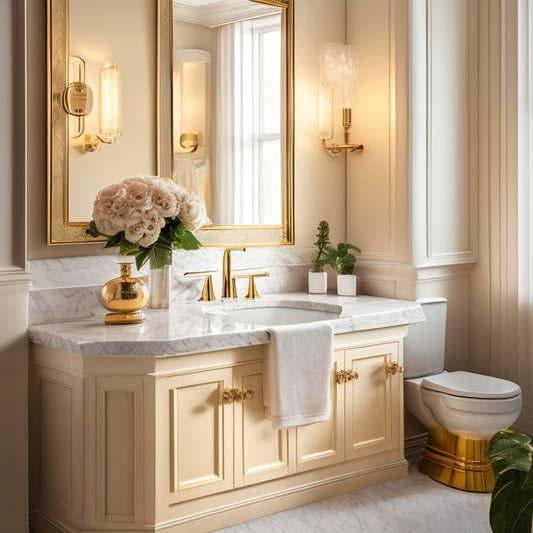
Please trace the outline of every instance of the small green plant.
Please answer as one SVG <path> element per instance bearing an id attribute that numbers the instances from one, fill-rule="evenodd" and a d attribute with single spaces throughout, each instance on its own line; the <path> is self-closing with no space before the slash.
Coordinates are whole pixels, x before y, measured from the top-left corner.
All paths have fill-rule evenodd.
<path id="1" fill-rule="evenodd" d="M 359 253 L 362 251 L 356 246 L 349 243 L 341 243 L 343 242 L 337 244 L 336 248 L 330 246 L 326 246 L 325 249 L 324 263 L 330 265 L 338 274 L 347 275 L 353 274 L 356 261 L 355 253 Z"/>
<path id="2" fill-rule="evenodd" d="M 318 232 L 316 233 L 317 241 L 314 243 L 318 250 L 317 254 L 313 262 L 313 272 L 323 272 L 323 268 L 325 264 L 324 259 L 325 252 L 325 248 L 330 244 L 330 240 L 329 236 L 330 230 L 329 225 L 327 221 L 321 221 L 317 227 Z"/>
<path id="3" fill-rule="evenodd" d="M 526 435 L 515 433 L 511 430 L 500 430 L 492 438 L 489 443 L 487 453 L 496 477 L 495 486 L 492 493 L 489 515 L 491 528 L 494 533 L 531 533 L 532 529 L 533 505 L 533 450 L 530 437 Z"/>

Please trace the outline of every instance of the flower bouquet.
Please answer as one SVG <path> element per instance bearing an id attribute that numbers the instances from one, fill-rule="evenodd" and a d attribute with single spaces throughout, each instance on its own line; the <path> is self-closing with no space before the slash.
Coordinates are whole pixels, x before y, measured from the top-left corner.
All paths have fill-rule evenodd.
<path id="1" fill-rule="evenodd" d="M 204 202 L 194 193 L 178 185 L 169 179 L 152 176 L 139 176 L 126 179 L 119 183 L 111 185 L 99 191 L 95 200 L 90 226 L 86 231 L 87 235 L 94 238 L 103 237 L 107 240 L 105 248 L 118 246 L 120 255 L 134 256 L 138 271 L 149 259 L 152 270 L 171 264 L 172 249 L 196 250 L 202 245 L 191 232 L 210 222 L 207 216 Z"/>

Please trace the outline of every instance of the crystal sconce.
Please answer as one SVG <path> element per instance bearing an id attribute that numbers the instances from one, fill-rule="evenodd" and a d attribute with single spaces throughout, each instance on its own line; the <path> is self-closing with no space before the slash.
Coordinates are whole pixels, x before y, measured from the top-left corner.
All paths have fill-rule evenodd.
<path id="1" fill-rule="evenodd" d="M 352 123 L 351 114 L 351 102 L 356 87 L 358 72 L 358 65 L 355 47 L 338 43 L 325 43 L 319 47 L 320 64 L 319 111 L 319 137 L 324 148 L 332 154 L 336 155 L 344 151 L 351 152 L 364 149 L 362 144 L 350 144 L 349 135 Z M 334 134 L 333 124 L 335 95 L 342 98 L 343 143 L 339 144 L 333 142 Z"/>

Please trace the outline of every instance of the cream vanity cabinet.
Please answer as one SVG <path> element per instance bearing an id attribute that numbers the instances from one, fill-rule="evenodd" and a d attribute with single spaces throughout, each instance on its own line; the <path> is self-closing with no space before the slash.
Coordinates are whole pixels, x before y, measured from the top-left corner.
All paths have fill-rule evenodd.
<path id="1" fill-rule="evenodd" d="M 335 335 L 335 363 L 332 372 L 332 415 L 329 421 L 277 431 L 263 414 L 262 344 L 206 353 L 164 357 L 83 356 L 38 344 L 32 344 L 31 415 L 31 505 L 34 510 L 32 524 L 34 531 L 73 531 L 162 531 L 170 533 L 207 531 L 338 494 L 407 476 L 407 463 L 403 456 L 402 344 L 407 325 Z"/>
<path id="2" fill-rule="evenodd" d="M 337 336 L 332 379 L 331 416 L 329 420 L 296 429 L 298 471 L 306 470 L 341 462 L 376 456 L 378 461 L 383 459 L 385 453 L 392 453 L 393 457 L 399 450 L 403 450 L 403 422 L 402 413 L 397 406 L 403 406 L 402 368 L 401 364 L 402 342 L 397 339 L 390 341 L 386 339 L 382 343 L 368 344 L 368 335 L 364 333 Z"/>
<path id="3" fill-rule="evenodd" d="M 171 504 L 283 476 L 289 475 L 288 452 L 288 430 L 274 430 L 270 421 L 263 417 L 262 388 L 262 365 L 259 351 L 242 349 L 236 358 L 260 356 L 257 361 L 250 363 L 235 362 L 233 367 L 203 370 L 158 380 L 157 387 L 161 389 L 162 405 L 167 392 L 169 399 L 168 418 L 164 415 L 160 429 L 161 434 L 169 431 L 169 450 L 162 452 L 170 457 L 170 500 Z"/>

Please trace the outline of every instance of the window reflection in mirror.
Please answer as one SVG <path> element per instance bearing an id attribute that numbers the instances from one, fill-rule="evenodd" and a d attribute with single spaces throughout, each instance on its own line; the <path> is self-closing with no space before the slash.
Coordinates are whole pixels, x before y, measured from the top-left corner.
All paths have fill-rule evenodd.
<path id="1" fill-rule="evenodd" d="M 173 174 L 177 182 L 195 191 L 206 203 L 209 215 L 215 226 L 246 226 L 255 225 L 278 226 L 283 225 L 286 179 L 285 138 L 286 124 L 285 115 L 286 105 L 285 54 L 282 31 L 282 11 L 279 7 L 242 0 L 175 0 L 174 7 L 173 43 L 174 48 L 173 111 Z"/>

